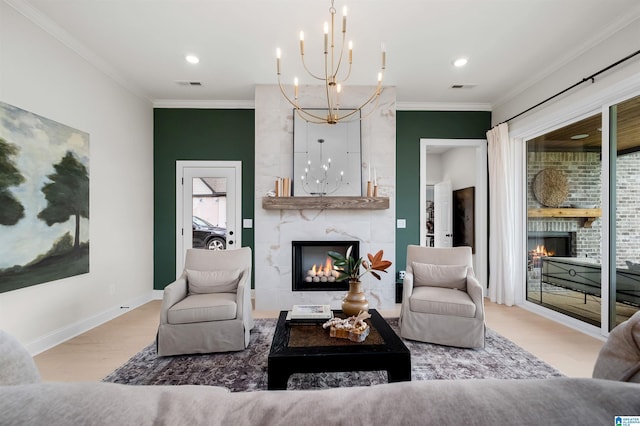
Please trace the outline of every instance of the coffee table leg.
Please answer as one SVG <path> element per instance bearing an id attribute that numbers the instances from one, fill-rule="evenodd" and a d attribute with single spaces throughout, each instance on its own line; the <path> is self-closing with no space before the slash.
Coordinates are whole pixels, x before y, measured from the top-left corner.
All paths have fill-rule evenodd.
<path id="1" fill-rule="evenodd" d="M 267 390 L 287 390 L 287 383 L 291 372 L 284 368 L 278 368 L 270 364 L 269 363 L 267 371 Z"/>
<path id="2" fill-rule="evenodd" d="M 399 363 L 393 367 L 387 369 L 388 379 L 388 383 L 394 382 L 411 381 L 411 367 L 410 362 L 406 363 Z"/>

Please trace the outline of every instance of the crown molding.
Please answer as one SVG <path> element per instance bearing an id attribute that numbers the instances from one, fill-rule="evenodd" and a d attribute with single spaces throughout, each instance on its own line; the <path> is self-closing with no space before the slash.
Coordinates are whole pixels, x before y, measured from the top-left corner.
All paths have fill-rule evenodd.
<path id="1" fill-rule="evenodd" d="M 147 101 L 151 102 L 149 96 L 139 89 L 140 88 L 127 79 L 117 70 L 67 32 L 38 9 L 25 0 L 4 0 L 4 2 L 10 6 L 27 19 L 67 47 L 89 63 L 102 73 L 136 96 Z"/>
<path id="2" fill-rule="evenodd" d="M 158 99 L 153 101 L 153 108 L 171 108 L 214 109 L 255 109 L 255 102 L 246 100 L 190 100 L 168 99 Z M 492 105 L 487 103 L 444 103 L 422 102 L 396 102 L 396 110 L 401 111 L 492 111 Z"/>
<path id="3" fill-rule="evenodd" d="M 401 111 L 492 111 L 492 105 L 488 103 L 461 103 L 417 102 L 396 102 L 396 110 Z"/>
<path id="4" fill-rule="evenodd" d="M 255 100 L 189 100 L 167 99 L 157 99 L 153 101 L 153 108 L 174 108 L 197 109 L 255 109 Z"/>

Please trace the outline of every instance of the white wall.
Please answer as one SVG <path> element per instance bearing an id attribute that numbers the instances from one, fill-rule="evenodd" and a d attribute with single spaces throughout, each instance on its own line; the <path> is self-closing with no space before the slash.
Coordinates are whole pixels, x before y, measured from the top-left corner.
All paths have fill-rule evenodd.
<path id="1" fill-rule="evenodd" d="M 426 157 L 426 185 L 433 185 L 442 181 L 443 181 L 442 157 L 441 154 L 430 154 L 428 153 Z"/>
<path id="2" fill-rule="evenodd" d="M 4 102 L 86 132 L 90 134 L 90 273 L 0 294 L 0 327 L 17 337 L 34 354 L 122 313 L 120 306 L 134 306 L 150 299 L 152 294 L 153 158 L 153 112 L 151 103 L 129 92 L 4 2 L 0 3 L 0 100 Z"/>
<path id="3" fill-rule="evenodd" d="M 450 180 L 452 184 L 452 189 L 455 190 L 476 186 L 476 149 L 472 147 L 466 147 L 462 148 L 457 148 L 449 150 L 441 155 L 441 161 L 443 173 L 443 180 Z"/>

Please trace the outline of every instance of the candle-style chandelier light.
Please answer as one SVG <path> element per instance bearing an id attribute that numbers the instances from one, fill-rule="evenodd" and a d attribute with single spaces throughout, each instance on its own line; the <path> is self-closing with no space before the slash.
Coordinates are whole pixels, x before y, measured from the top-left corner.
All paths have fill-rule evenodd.
<path id="1" fill-rule="evenodd" d="M 334 27 L 336 10 L 334 6 L 334 0 L 331 0 L 330 15 L 330 23 L 324 22 L 324 73 L 313 73 L 307 66 L 305 58 L 304 32 L 300 31 L 300 58 L 305 71 L 314 79 L 322 81 L 325 89 L 327 116 L 322 116 L 310 109 L 303 108 L 299 102 L 299 81 L 297 76 L 294 80 L 294 90 L 293 97 L 289 96 L 282 84 L 280 67 L 281 55 L 280 47 L 276 52 L 276 59 L 278 83 L 283 96 L 293 106 L 300 117 L 309 122 L 319 124 L 325 123 L 335 124 L 341 121 L 350 121 L 367 117 L 377 106 L 381 91 L 383 75 L 386 64 L 386 53 L 384 45 L 382 45 L 381 60 L 381 67 L 378 73 L 377 86 L 368 99 L 358 107 L 348 106 L 348 110 L 342 110 L 340 100 L 343 84 L 349 77 L 351 72 L 353 53 L 353 45 L 350 40 L 346 51 L 346 34 L 347 12 L 346 5 L 343 9 L 341 42 L 339 48 L 339 53 L 336 57 L 336 52 Z M 371 110 L 366 113 L 356 114 L 371 104 Z"/>
<path id="2" fill-rule="evenodd" d="M 329 195 L 337 191 L 343 182 L 344 175 L 344 171 L 340 171 L 336 177 L 332 177 L 329 173 L 332 165 L 331 158 L 324 159 L 323 151 L 324 139 L 318 139 L 319 149 L 319 161 L 316 163 L 309 158 L 300 181 L 302 189 L 310 195 L 324 196 Z"/>

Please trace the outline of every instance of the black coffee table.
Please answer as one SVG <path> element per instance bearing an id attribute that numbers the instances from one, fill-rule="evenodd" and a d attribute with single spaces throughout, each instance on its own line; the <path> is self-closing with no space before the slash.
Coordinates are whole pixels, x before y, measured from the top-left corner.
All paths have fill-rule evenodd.
<path id="1" fill-rule="evenodd" d="M 287 311 L 280 312 L 268 358 L 268 389 L 286 389 L 290 374 L 299 373 L 361 371 L 387 371 L 388 382 L 411 381 L 411 364 L 410 353 L 407 347 L 375 309 L 370 309 L 371 318 L 367 319 L 371 329 L 369 336 L 362 342 L 352 342 L 347 339 L 331 338 L 328 329 L 322 329 L 322 322 L 314 323 L 294 323 L 286 321 Z M 335 316 L 341 316 L 341 311 L 334 311 Z"/>

